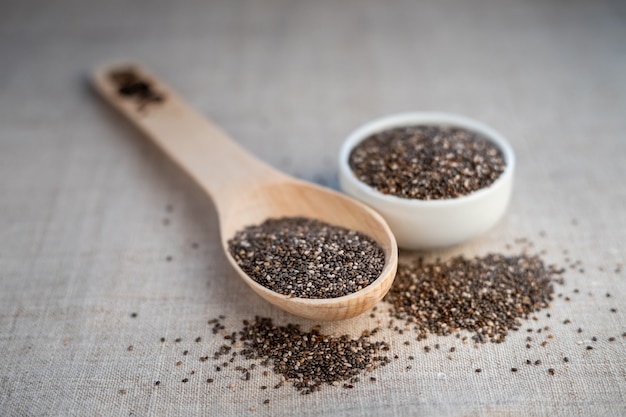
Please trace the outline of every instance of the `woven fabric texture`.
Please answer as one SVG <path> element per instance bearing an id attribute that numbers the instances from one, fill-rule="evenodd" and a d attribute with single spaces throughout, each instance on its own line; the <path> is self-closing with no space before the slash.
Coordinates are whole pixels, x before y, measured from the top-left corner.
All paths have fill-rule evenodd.
<path id="1" fill-rule="evenodd" d="M 142 1 L 14 0 L 0 5 L 0 353 L 0 416 L 292 415 L 375 416 L 553 416 L 626 415 L 626 219 L 626 7 L 619 1 L 320 1 Z M 419 255 L 429 258 L 543 251 L 544 261 L 566 268 L 564 285 L 555 285 L 555 301 L 500 344 L 473 345 L 453 336 L 416 341 L 410 327 L 402 334 L 389 328 L 388 305 L 380 303 L 374 317 L 367 314 L 351 320 L 321 324 L 323 333 L 360 335 L 363 329 L 384 328 L 373 338 L 387 340 L 398 359 L 368 375 L 350 389 L 328 386 L 308 396 L 288 385 L 273 389 L 280 377 L 259 367 L 246 382 L 233 367 L 248 363 L 242 359 L 218 373 L 213 360 L 198 361 L 218 350 L 224 340 L 212 334 L 208 320 L 223 314 L 227 331 L 238 331 L 243 320 L 271 316 L 277 324 L 298 323 L 305 329 L 317 324 L 280 311 L 256 296 L 230 267 L 220 247 L 218 220 L 212 201 L 171 162 L 92 92 L 86 80 L 91 67 L 119 56 L 142 60 L 253 154 L 291 175 L 336 188 L 336 160 L 343 138 L 358 125 L 390 113 L 414 110 L 438 110 L 467 115 L 491 125 L 507 137 L 518 155 L 514 195 L 506 217 L 486 235 L 470 243 L 434 253 L 400 252 L 403 263 Z"/>

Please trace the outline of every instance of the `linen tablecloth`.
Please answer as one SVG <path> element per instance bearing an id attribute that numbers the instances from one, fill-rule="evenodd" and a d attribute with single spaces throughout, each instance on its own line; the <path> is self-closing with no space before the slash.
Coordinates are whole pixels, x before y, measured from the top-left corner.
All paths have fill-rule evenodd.
<path id="1" fill-rule="evenodd" d="M 57 1 L 13 0 L 0 3 L 0 355 L 0 416 L 256 415 L 475 416 L 526 415 L 626 415 L 626 249 L 626 6 L 621 1 L 293 1 Z M 213 335 L 207 321 L 220 315 L 231 332 L 256 315 L 273 318 L 276 324 L 298 323 L 305 329 L 317 324 L 282 312 L 256 296 L 229 266 L 219 243 L 218 219 L 211 201 L 180 170 L 94 94 L 87 82 L 90 70 L 103 61 L 123 57 L 143 61 L 250 152 L 291 175 L 336 188 L 337 154 L 343 139 L 359 125 L 377 117 L 401 111 L 436 110 L 467 115 L 491 125 L 509 139 L 517 154 L 515 191 L 506 217 L 483 237 L 452 249 L 418 254 L 402 251 L 403 262 L 420 255 L 430 258 L 520 252 L 528 240 L 545 261 L 566 268 L 564 285 L 556 285 L 553 304 L 500 344 L 468 345 L 453 337 L 431 337 L 425 342 L 389 329 L 386 303 L 380 303 L 376 318 L 366 315 L 342 322 L 321 323 L 323 333 L 359 335 L 363 329 L 384 328 L 376 337 L 391 344 L 390 356 L 400 357 L 348 389 L 328 386 L 310 395 L 301 395 L 289 384 L 273 390 L 280 376 L 255 373 L 250 381 L 240 381 L 236 371 L 216 373 L 212 362 L 200 363 L 197 357 L 217 351 L 223 340 Z M 541 348 L 536 330 L 547 326 L 554 339 Z M 527 326 L 535 332 L 533 349 L 526 349 Z M 525 365 L 526 359 L 541 360 L 541 365 Z M 442 346 L 426 354 L 423 346 Z"/>

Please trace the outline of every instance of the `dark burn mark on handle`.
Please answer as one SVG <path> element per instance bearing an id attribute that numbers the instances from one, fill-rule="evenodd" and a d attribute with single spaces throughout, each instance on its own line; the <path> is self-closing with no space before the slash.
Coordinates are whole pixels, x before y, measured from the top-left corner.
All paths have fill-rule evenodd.
<path id="1" fill-rule="evenodd" d="M 151 82 L 140 75 L 131 67 L 110 72 L 110 77 L 117 88 L 117 93 L 121 96 L 137 103 L 137 110 L 142 111 L 148 106 L 158 104 L 165 101 L 165 96 L 154 89 Z"/>

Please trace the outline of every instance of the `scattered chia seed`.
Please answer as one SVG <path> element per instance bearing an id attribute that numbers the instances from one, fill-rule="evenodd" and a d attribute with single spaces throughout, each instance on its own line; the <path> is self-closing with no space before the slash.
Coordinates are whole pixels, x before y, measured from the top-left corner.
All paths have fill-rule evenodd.
<path id="1" fill-rule="evenodd" d="M 555 369 L 551 368 L 549 368 L 548 371 L 549 375 L 555 375 Z"/>
<path id="2" fill-rule="evenodd" d="M 127 349 L 128 351 L 132 351 L 134 350 L 134 346 L 133 345 L 129 345 Z"/>
<path id="3" fill-rule="evenodd" d="M 380 132 L 365 139 L 352 150 L 349 159 L 350 167 L 358 179 L 384 194 L 389 194 L 403 198 L 424 200 L 456 198 L 489 186 L 501 175 L 505 168 L 504 158 L 499 148 L 490 141 L 466 129 L 436 126 L 412 126 L 391 129 Z"/>
<path id="4" fill-rule="evenodd" d="M 380 366 L 386 365 L 390 360 L 382 353 L 390 349 L 386 342 L 372 342 L 369 338 L 374 331 L 365 331 L 359 338 L 353 339 L 346 335 L 338 337 L 325 335 L 320 332 L 320 326 L 314 326 L 310 332 L 303 332 L 297 325 L 275 326 L 271 319 L 257 317 L 233 335 L 239 345 L 239 355 L 248 360 L 261 360 L 261 365 L 272 367 L 274 373 L 281 375 L 281 381 L 274 388 L 280 388 L 284 382 L 289 382 L 304 395 L 320 390 L 323 384 L 348 387 L 360 381 L 359 374 L 368 373 Z M 234 369 L 242 374 L 242 380 L 250 380 L 251 372 L 254 368 L 251 364 L 248 368 L 239 366 Z M 231 346 L 224 345 L 214 354 L 215 360 L 231 351 Z M 263 390 L 268 388 L 264 385 L 259 389 Z M 262 375 L 267 376 L 267 370 Z M 216 371 L 221 369 L 217 366 Z"/>
<path id="5" fill-rule="evenodd" d="M 394 317 L 405 320 L 413 325 L 421 338 L 426 338 L 428 334 L 449 335 L 463 329 L 474 332 L 473 340 L 478 343 L 503 342 L 510 330 L 518 330 L 521 325 L 519 318 L 528 318 L 531 313 L 547 306 L 552 299 L 553 289 L 552 283 L 558 273 L 553 267 L 547 267 L 539 257 L 526 255 L 510 256 L 491 254 L 470 259 L 459 256 L 445 262 L 425 263 L 420 259 L 410 264 L 399 265 L 395 281 L 384 299 L 393 305 L 391 311 Z"/>
<path id="6" fill-rule="evenodd" d="M 519 370 L 516 368 L 511 368 L 511 372 L 516 372 Z"/>
<path id="7" fill-rule="evenodd" d="M 138 315 L 138 313 L 134 312 L 132 313 L 131 313 L 130 317 L 132 318 L 136 318 Z"/>
<path id="8" fill-rule="evenodd" d="M 567 363 L 568 361 L 569 363 L 569 358 L 568 357 L 564 357 L 563 360 L 563 362 Z"/>
<path id="9" fill-rule="evenodd" d="M 257 226 L 250 226 L 238 232 L 228 243 L 230 253 L 244 272 L 258 283 L 271 290 L 287 296 L 306 298 L 331 298 L 340 297 L 361 290 L 378 278 L 384 267 L 385 259 L 383 251 L 375 241 L 362 233 L 316 220 L 299 217 L 286 217 L 278 219 L 269 219 Z"/>
<path id="10" fill-rule="evenodd" d="M 159 386 L 160 385 L 160 381 L 157 380 L 155 383 L 155 386 Z"/>
<path id="11" fill-rule="evenodd" d="M 183 383 L 187 383 L 188 382 L 188 378 L 184 378 L 182 381 Z"/>

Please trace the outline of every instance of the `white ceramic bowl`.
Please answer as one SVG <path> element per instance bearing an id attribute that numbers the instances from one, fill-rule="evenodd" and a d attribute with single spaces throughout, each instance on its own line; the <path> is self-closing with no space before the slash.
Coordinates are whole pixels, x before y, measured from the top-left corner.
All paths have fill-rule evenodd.
<path id="1" fill-rule="evenodd" d="M 399 247 L 410 249 L 430 249 L 455 245 L 469 240 L 483 234 L 496 224 L 504 215 L 512 193 L 515 158 L 511 146 L 497 131 L 478 121 L 462 116 L 438 112 L 417 112 L 392 115 L 375 120 L 357 129 L 348 136 L 340 152 L 339 165 L 339 182 L 343 191 L 377 210 L 385 219 L 395 235 Z M 434 125 L 459 127 L 475 132 L 497 145 L 502 152 L 506 163 L 506 168 L 499 178 L 488 187 L 476 191 L 468 195 L 452 199 L 432 200 L 407 199 L 382 193 L 358 179 L 349 166 L 349 157 L 353 148 L 372 134 L 396 127 L 417 125 Z"/>

